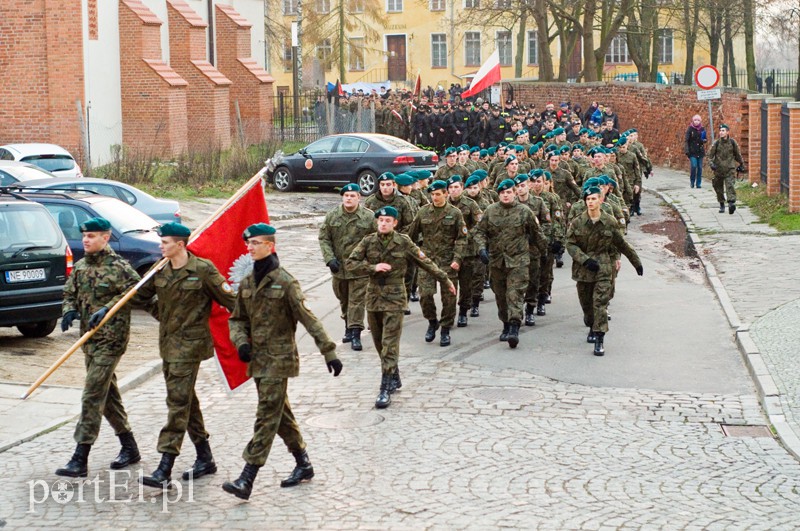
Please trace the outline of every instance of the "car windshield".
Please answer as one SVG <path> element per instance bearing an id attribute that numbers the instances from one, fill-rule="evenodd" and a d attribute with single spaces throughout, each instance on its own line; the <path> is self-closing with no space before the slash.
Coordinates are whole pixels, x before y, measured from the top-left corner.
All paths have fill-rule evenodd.
<path id="1" fill-rule="evenodd" d="M 388 150 L 393 151 L 397 151 L 420 150 L 417 146 L 405 141 L 398 138 L 386 137 L 381 137 L 379 141 L 382 145 L 386 146 Z"/>
<path id="2" fill-rule="evenodd" d="M 68 155 L 33 155 L 22 158 L 21 161 L 36 165 L 43 169 L 51 172 L 71 170 L 75 168 L 75 161 Z"/>
<path id="3" fill-rule="evenodd" d="M 136 209 L 118 200 L 110 198 L 102 198 L 104 199 L 92 202 L 92 206 L 97 213 L 108 220 L 112 226 L 124 234 L 128 232 L 145 231 L 151 230 L 159 226 L 159 223 L 150 217 Z"/>
<path id="4" fill-rule="evenodd" d="M 45 209 L 26 207 L 17 208 L 13 207 L 0 209 L 0 248 L 4 251 L 33 247 L 55 247 L 60 241 L 60 232 L 54 221 Z"/>
<path id="5" fill-rule="evenodd" d="M 0 168 L 0 172 L 5 173 L 10 175 L 18 181 L 28 181 L 37 179 L 50 178 L 56 177 L 54 175 L 36 166 L 7 166 Z"/>

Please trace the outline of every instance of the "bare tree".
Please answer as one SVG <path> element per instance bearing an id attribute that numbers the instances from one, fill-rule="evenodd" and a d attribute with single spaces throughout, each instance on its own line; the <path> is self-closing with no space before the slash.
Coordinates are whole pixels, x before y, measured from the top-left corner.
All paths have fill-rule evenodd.
<path id="1" fill-rule="evenodd" d="M 585 81 L 595 81 L 601 79 L 605 60 L 606 51 L 622 25 L 632 4 L 633 0 L 585 0 L 584 7 L 582 28 L 584 61 L 583 77 Z M 599 42 L 595 49 L 594 31 L 599 30 Z"/>

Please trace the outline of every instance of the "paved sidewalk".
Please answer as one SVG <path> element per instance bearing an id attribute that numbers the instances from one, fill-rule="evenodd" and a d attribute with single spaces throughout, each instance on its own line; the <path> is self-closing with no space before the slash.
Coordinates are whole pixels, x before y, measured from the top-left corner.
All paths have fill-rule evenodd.
<path id="1" fill-rule="evenodd" d="M 718 205 L 710 180 L 704 180 L 704 188 L 691 189 L 687 173 L 658 167 L 653 177 L 645 182 L 647 189 L 654 191 L 676 208 L 685 221 L 696 249 L 706 268 L 707 275 L 724 309 L 731 327 L 735 329 L 740 351 L 756 383 L 764 409 L 782 441 L 795 456 L 800 459 L 800 365 L 798 358 L 800 347 L 800 285 L 798 281 L 796 257 L 800 257 L 800 234 L 782 234 L 762 222 L 745 206 L 739 204 L 734 215 L 718 212 Z"/>

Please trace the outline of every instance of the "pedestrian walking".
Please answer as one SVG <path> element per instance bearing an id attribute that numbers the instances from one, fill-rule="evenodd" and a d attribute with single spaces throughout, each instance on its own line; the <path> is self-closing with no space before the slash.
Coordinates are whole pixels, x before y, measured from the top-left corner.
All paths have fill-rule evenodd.
<path id="1" fill-rule="evenodd" d="M 724 213 L 726 199 L 727 197 L 729 215 L 736 211 L 736 200 L 735 179 L 737 170 L 744 170 L 744 164 L 740 150 L 736 141 L 730 137 L 728 124 L 721 124 L 719 130 L 719 137 L 712 145 L 708 153 L 708 157 L 711 169 L 714 173 L 712 183 L 720 206 L 719 213 Z"/>
<path id="2" fill-rule="evenodd" d="M 689 158 L 691 167 L 690 172 L 690 188 L 701 188 L 703 159 L 705 156 L 705 145 L 707 141 L 707 134 L 702 122 L 700 115 L 694 115 L 688 128 L 685 134 L 684 145 L 684 153 Z"/>

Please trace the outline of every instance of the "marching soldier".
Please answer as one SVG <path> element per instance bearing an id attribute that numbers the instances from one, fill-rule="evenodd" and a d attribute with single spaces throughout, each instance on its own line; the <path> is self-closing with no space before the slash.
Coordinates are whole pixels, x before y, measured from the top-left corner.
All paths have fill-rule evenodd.
<path id="1" fill-rule="evenodd" d="M 452 176 L 447 183 L 447 189 L 449 197 L 448 202 L 460 210 L 468 232 L 466 245 L 461 266 L 458 272 L 458 280 L 459 290 L 458 305 L 459 309 L 457 327 L 467 327 L 467 312 L 473 304 L 473 299 L 472 295 L 473 289 L 472 283 L 475 272 L 474 264 L 479 261 L 477 256 L 478 252 L 474 242 L 474 230 L 483 213 L 475 201 L 464 193 L 464 184 L 459 176 Z"/>
<path id="2" fill-rule="evenodd" d="M 248 227 L 242 234 L 250 255 L 254 260 L 253 269 L 241 282 L 229 323 L 231 340 L 237 348 L 239 359 L 248 364 L 247 375 L 254 379 L 258 394 L 258 403 L 253 436 L 242 453 L 245 465 L 238 479 L 223 483 L 222 489 L 241 499 L 249 499 L 255 478 L 259 470 L 266 462 L 276 434 L 281 438 L 295 459 L 296 465 L 289 477 L 281 482 L 281 487 L 291 487 L 314 477 L 314 471 L 309 459 L 304 441 L 290 406 L 287 393 L 288 379 L 299 375 L 299 357 L 295 340 L 295 332 L 298 322 L 302 323 L 315 342 L 325 360 L 329 372 L 338 377 L 344 367 L 336 355 L 335 345 L 317 318 L 306 306 L 305 297 L 297 280 L 281 266 L 275 251 L 275 228 L 264 223 L 258 223 Z"/>
<path id="3" fill-rule="evenodd" d="M 719 212 L 724 214 L 726 197 L 727 197 L 729 215 L 736 211 L 736 200 L 735 179 L 737 169 L 743 168 L 743 161 L 738 144 L 729 136 L 729 127 L 725 124 L 721 124 L 719 130 L 719 138 L 712 144 L 707 157 L 714 175 L 712 182 L 720 207 Z"/>
<path id="4" fill-rule="evenodd" d="M 395 175 L 390 172 L 385 172 L 378 177 L 378 191 L 366 199 L 364 205 L 366 208 L 374 212 L 385 206 L 391 206 L 397 210 L 398 214 L 398 231 L 405 233 L 414 218 L 412 207 L 406 198 L 396 190 Z"/>
<path id="5" fill-rule="evenodd" d="M 542 259 L 546 256 L 549 247 L 540 248 L 532 244 L 529 249 L 530 255 L 530 260 L 528 268 L 528 285 L 524 294 L 525 308 L 524 313 L 526 326 L 535 326 L 534 305 L 538 315 L 545 315 L 544 300 L 540 300 L 539 295 L 540 267 Z M 529 192 L 529 174 L 520 174 L 515 181 L 518 202 L 530 208 L 544 236 L 551 232 L 551 220 L 549 211 L 543 200 L 539 197 Z"/>
<path id="6" fill-rule="evenodd" d="M 459 175 L 465 180 L 469 175 L 468 169 L 458 163 L 457 148 L 449 147 L 444 151 L 445 159 L 445 164 L 438 168 L 433 178 L 436 180 L 447 181 L 452 175 Z"/>

